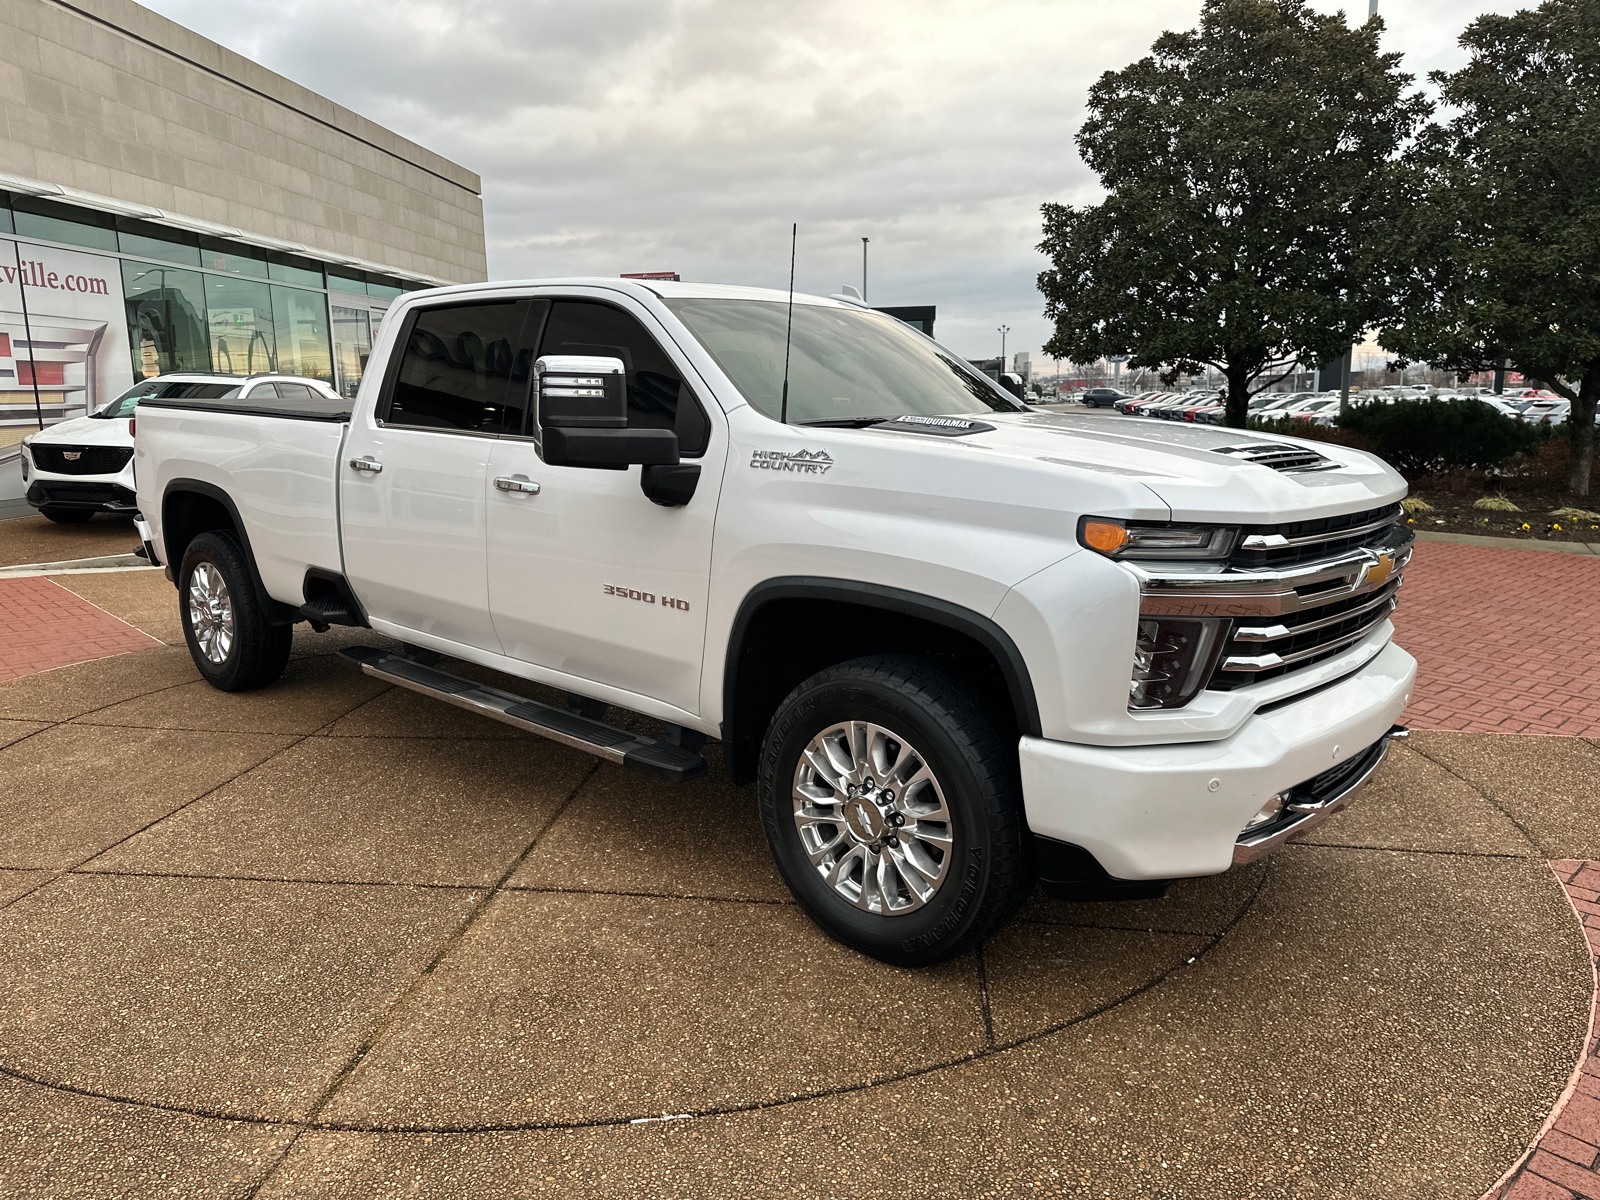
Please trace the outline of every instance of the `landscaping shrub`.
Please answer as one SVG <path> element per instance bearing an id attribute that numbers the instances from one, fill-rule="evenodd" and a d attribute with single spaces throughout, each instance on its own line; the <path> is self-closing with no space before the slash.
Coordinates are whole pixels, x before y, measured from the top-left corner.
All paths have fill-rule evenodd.
<path id="1" fill-rule="evenodd" d="M 1544 440 L 1537 429 L 1500 413 L 1476 400 L 1418 400 L 1353 405 L 1339 420 L 1339 427 L 1359 437 L 1374 451 L 1409 478 L 1461 468 L 1490 468 L 1517 454 L 1533 454 Z"/>

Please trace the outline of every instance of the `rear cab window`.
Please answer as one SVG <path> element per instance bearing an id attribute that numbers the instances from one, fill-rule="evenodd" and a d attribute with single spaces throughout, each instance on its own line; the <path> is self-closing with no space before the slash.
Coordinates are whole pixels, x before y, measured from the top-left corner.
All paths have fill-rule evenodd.
<path id="1" fill-rule="evenodd" d="M 383 423 L 411 428 L 496 435 L 522 432 L 539 337 L 550 308 L 549 300 L 524 298 L 463 303 L 418 309 L 409 316 L 399 360 L 378 415 Z"/>

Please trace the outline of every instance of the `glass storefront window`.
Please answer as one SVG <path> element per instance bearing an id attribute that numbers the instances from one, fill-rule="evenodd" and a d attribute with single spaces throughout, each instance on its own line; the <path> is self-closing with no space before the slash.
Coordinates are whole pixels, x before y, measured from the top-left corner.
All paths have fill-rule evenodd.
<path id="1" fill-rule="evenodd" d="M 197 246 L 128 232 L 124 230 L 118 232 L 117 239 L 121 252 L 147 258 L 196 267 L 201 265 L 200 251 Z"/>
<path id="2" fill-rule="evenodd" d="M 275 258 L 269 261 L 268 268 L 269 278 L 277 282 L 292 284 L 299 286 L 322 289 L 325 285 L 322 270 L 313 266 L 301 265 Z"/>
<path id="3" fill-rule="evenodd" d="M 277 350 L 277 370 L 282 373 L 306 376 L 331 383 L 333 379 L 330 352 L 327 299 L 322 293 L 274 286 L 271 291 Z"/>
<path id="4" fill-rule="evenodd" d="M 374 297 L 389 300 L 394 300 L 404 294 L 405 289 L 396 283 L 392 285 L 369 280 L 367 284 L 367 293 Z"/>
<path id="5" fill-rule="evenodd" d="M 369 289 L 366 280 L 352 276 L 336 274 L 330 271 L 327 277 L 327 285 L 330 290 L 358 294 L 367 294 Z"/>
<path id="6" fill-rule="evenodd" d="M 22 236 L 95 249 L 117 251 L 117 235 L 109 218 L 98 219 L 98 214 L 40 201 L 30 201 L 25 209 L 22 201 L 16 201 L 13 208 L 16 233 Z"/>
<path id="7" fill-rule="evenodd" d="M 264 279 L 269 277 L 268 263 L 265 259 L 248 253 L 242 246 L 213 239 L 204 239 L 201 244 L 202 260 L 201 265 L 210 270 L 243 276 Z"/>
<path id="8" fill-rule="evenodd" d="M 277 349 L 269 285 L 229 276 L 205 275 L 205 294 L 213 370 L 220 374 L 246 375 L 277 371 Z"/>
<path id="9" fill-rule="evenodd" d="M 125 303 L 135 379 L 141 379 L 176 371 L 209 371 L 211 366 L 207 335 L 204 278 L 200 273 L 165 265 L 124 260 L 122 264 Z"/>
<path id="10" fill-rule="evenodd" d="M 371 327 L 368 309 L 334 305 L 331 310 L 338 375 L 336 386 L 341 395 L 348 399 L 355 397 L 371 351 Z"/>

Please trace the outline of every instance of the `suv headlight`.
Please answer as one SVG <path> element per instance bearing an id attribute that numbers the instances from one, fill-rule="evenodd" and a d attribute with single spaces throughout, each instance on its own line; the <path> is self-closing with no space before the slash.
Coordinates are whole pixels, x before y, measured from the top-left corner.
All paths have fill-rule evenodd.
<path id="1" fill-rule="evenodd" d="M 1145 616 L 1139 622 L 1130 687 L 1129 708 L 1136 709 L 1176 708 L 1188 704 L 1209 679 L 1223 644 L 1223 631 L 1229 623 L 1227 619 L 1205 619 L 1154 617 Z"/>
<path id="2" fill-rule="evenodd" d="M 1237 540 L 1238 527 L 1129 521 L 1085 515 L 1079 522 L 1078 539 L 1083 546 L 1115 559 L 1158 560 L 1217 560 L 1229 557 Z"/>

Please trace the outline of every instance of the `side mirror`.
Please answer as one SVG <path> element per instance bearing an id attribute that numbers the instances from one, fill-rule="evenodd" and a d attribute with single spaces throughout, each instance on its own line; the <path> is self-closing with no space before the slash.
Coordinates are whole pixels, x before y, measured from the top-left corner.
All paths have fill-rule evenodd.
<path id="1" fill-rule="evenodd" d="M 552 465 L 620 469 L 633 464 L 674 465 L 680 460 L 677 434 L 667 429 L 628 429 L 625 366 L 621 359 L 595 356 L 550 355 L 541 357 L 534 363 L 535 417 L 543 460 Z"/>

